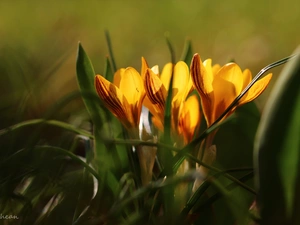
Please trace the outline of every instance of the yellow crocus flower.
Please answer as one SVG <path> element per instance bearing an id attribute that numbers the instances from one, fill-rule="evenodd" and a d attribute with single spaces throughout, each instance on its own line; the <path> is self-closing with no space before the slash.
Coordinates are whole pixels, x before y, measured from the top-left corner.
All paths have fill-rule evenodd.
<path id="1" fill-rule="evenodd" d="M 213 123 L 226 109 L 251 81 L 252 77 L 251 71 L 247 69 L 242 72 L 239 66 L 234 63 L 228 63 L 221 67 L 217 65 L 212 66 L 212 59 L 207 59 L 202 63 L 199 55 L 195 54 L 193 57 L 190 70 L 193 83 L 195 87 L 200 95 L 204 116 L 208 126 L 212 125 Z M 257 98 L 266 88 L 271 80 L 272 74 L 268 74 L 263 78 L 256 82 L 237 104 L 227 116 L 235 110 L 239 106 L 249 102 Z"/>
<path id="2" fill-rule="evenodd" d="M 196 127 L 199 123 L 200 117 L 198 100 L 195 96 L 190 98 L 186 101 L 187 96 L 193 89 L 192 81 L 190 75 L 188 66 L 182 61 L 180 61 L 174 66 L 172 92 L 172 106 L 171 117 L 173 134 L 176 134 L 184 137 L 184 143 L 190 142 Z M 145 99 L 144 104 L 153 115 L 153 122 L 158 129 L 163 130 L 164 114 L 166 100 L 169 88 L 169 84 L 172 74 L 173 65 L 169 63 L 164 66 L 161 74 L 159 74 L 157 67 L 149 68 L 145 69 L 144 82 L 147 97 Z"/>
<path id="3" fill-rule="evenodd" d="M 129 67 L 125 69 L 123 68 L 118 70 L 114 75 L 114 79 L 113 83 L 107 80 L 101 75 L 96 75 L 95 80 L 95 84 L 96 90 L 100 98 L 104 103 L 109 110 L 117 117 L 132 136 L 137 137 L 138 132 L 138 128 L 142 105 L 143 100 L 145 96 L 145 92 L 143 82 L 141 76 L 133 67 Z"/>

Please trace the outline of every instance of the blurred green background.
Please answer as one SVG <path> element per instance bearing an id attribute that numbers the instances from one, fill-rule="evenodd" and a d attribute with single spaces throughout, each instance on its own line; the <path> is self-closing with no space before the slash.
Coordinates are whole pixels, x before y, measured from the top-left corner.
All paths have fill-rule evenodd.
<path id="1" fill-rule="evenodd" d="M 0 121 L 0 129 L 25 119 L 38 118 L 54 103 L 68 93 L 78 89 L 75 74 L 75 66 L 78 42 L 80 41 L 91 59 L 97 73 L 103 73 L 105 58 L 108 54 L 104 31 L 108 30 L 111 36 L 117 67 L 133 66 L 140 71 L 140 59 L 142 55 L 147 59 L 150 66 L 157 64 L 161 66 L 170 61 L 170 54 L 165 39 L 166 32 L 175 48 L 176 59 L 179 60 L 185 40 L 191 38 L 193 45 L 193 51 L 200 53 L 202 59 L 212 58 L 214 63 L 223 64 L 234 59 L 243 69 L 248 68 L 255 74 L 262 68 L 268 64 L 291 54 L 299 43 L 300 5 L 298 0 L 248 1 L 169 0 L 119 1 L 90 0 L 66 1 L 46 1 L 0 0 L 0 7 Z M 81 108 L 81 101 L 74 101 L 63 110 L 65 118 Z M 270 87 L 258 100 L 258 106 L 262 108 Z M 272 70 L 276 77 L 282 68 Z"/>

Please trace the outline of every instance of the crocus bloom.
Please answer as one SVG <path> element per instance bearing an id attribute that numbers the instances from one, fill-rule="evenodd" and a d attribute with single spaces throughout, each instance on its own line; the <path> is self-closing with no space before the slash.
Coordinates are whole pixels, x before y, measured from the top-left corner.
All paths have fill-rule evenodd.
<path id="1" fill-rule="evenodd" d="M 189 140 L 190 141 L 197 125 L 200 119 L 198 99 L 194 97 L 186 101 L 187 96 L 191 92 L 193 88 L 188 67 L 184 62 L 180 61 L 174 67 L 173 78 L 171 112 L 172 130 L 174 134 L 183 135 L 186 144 Z M 173 65 L 169 63 L 164 66 L 164 67 L 160 75 L 157 67 L 149 68 L 145 69 L 144 83 L 147 96 L 143 104 L 149 109 L 153 116 L 153 124 L 161 130 L 163 130 L 164 114 L 166 100 L 169 88 L 169 84 L 172 74 Z"/>
<path id="2" fill-rule="evenodd" d="M 252 73 L 247 69 L 242 72 L 239 66 L 234 63 L 228 63 L 221 67 L 218 65 L 211 66 L 212 61 L 209 58 L 202 63 L 199 55 L 195 54 L 192 60 L 191 67 L 191 76 L 195 87 L 200 95 L 201 99 L 204 116 L 209 127 L 226 109 L 252 80 Z M 263 78 L 256 82 L 237 104 L 227 116 L 234 111 L 236 107 L 249 102 L 258 97 L 266 88 L 270 81 L 272 74 L 268 74 Z"/>
<path id="3" fill-rule="evenodd" d="M 115 73 L 113 84 L 100 75 L 96 75 L 95 80 L 95 84 L 96 90 L 100 98 L 111 112 L 118 118 L 129 132 L 135 136 L 138 132 L 138 128 L 141 111 L 142 103 L 145 96 L 145 92 L 143 82 L 141 77 L 139 73 L 132 67 L 125 68 L 127 69 L 122 68 Z"/>

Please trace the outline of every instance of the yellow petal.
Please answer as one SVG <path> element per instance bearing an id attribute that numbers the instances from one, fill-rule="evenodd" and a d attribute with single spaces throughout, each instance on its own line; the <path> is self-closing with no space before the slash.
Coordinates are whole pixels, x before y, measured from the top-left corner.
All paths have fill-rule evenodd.
<path id="1" fill-rule="evenodd" d="M 188 87 L 189 76 L 190 76 L 188 67 L 185 62 L 181 61 L 177 63 L 174 68 L 173 87 L 173 96 L 174 96 L 179 93 L 185 92 L 185 91 Z"/>
<path id="2" fill-rule="evenodd" d="M 95 85 L 97 93 L 100 98 L 109 109 L 126 127 L 130 127 L 130 123 L 131 115 L 128 114 L 126 108 L 130 107 L 124 96 L 121 92 L 118 87 L 117 87 L 113 84 L 100 75 L 96 75 L 95 80 Z"/>
<path id="3" fill-rule="evenodd" d="M 215 76 L 221 68 L 222 67 L 218 64 L 216 64 L 212 66 L 212 70 L 213 76 Z"/>
<path id="4" fill-rule="evenodd" d="M 249 102 L 254 100 L 255 99 L 265 90 L 269 83 L 272 77 L 272 73 L 270 73 L 256 82 L 249 90 L 244 97 L 240 100 L 239 105 L 241 105 Z"/>
<path id="5" fill-rule="evenodd" d="M 170 89 L 169 88 L 169 85 L 172 73 L 172 69 L 173 67 L 172 63 L 169 63 L 165 65 L 160 76 L 161 81 L 163 84 L 166 90 Z"/>
<path id="6" fill-rule="evenodd" d="M 250 83 L 252 79 L 252 75 L 250 70 L 248 69 L 247 69 L 243 71 L 243 85 L 242 90 L 244 90 L 249 83 Z"/>
<path id="7" fill-rule="evenodd" d="M 189 75 L 189 78 L 187 88 L 187 93 L 184 95 L 188 96 L 194 89 L 193 83 L 191 77 L 190 73 Z"/>
<path id="8" fill-rule="evenodd" d="M 134 68 L 130 67 L 129 67 L 125 69 L 125 70 L 121 75 L 120 85 L 120 89 L 127 100 L 129 104 L 133 105 L 134 103 L 135 105 L 144 93 L 144 88 L 142 79 L 140 75 Z"/>
<path id="9" fill-rule="evenodd" d="M 122 69 L 118 69 L 114 75 L 113 83 L 119 88 L 120 86 L 121 74 L 123 74 L 125 70 L 124 68 L 120 68 Z"/>
<path id="10" fill-rule="evenodd" d="M 227 63 L 220 69 L 216 75 L 217 76 L 219 76 L 226 80 L 230 82 L 234 85 L 235 89 L 235 98 L 242 90 L 244 81 L 244 77 L 240 68 L 237 64 L 233 63 Z"/>
<path id="11" fill-rule="evenodd" d="M 224 112 L 226 108 L 230 105 L 237 95 L 236 93 L 236 89 L 235 85 L 231 82 L 222 78 L 221 76 L 216 75 L 214 81 L 213 80 L 214 94 L 214 103 L 213 107 L 212 116 L 209 118 L 208 125 L 209 126 Z"/>
<path id="12" fill-rule="evenodd" d="M 203 63 L 203 65 L 205 68 L 208 78 L 212 78 L 212 80 L 215 74 L 212 65 L 212 60 L 210 59 L 206 59 Z"/>
<path id="13" fill-rule="evenodd" d="M 196 127 L 200 124 L 200 108 L 198 98 L 194 95 L 193 95 L 186 100 L 188 101 L 185 101 L 182 109 L 180 115 L 178 127 L 179 129 L 179 133 L 182 133 L 184 137 L 185 144 L 189 143 L 193 138 Z"/>
<path id="14" fill-rule="evenodd" d="M 190 76 L 188 67 L 182 60 L 175 65 L 174 70 L 173 80 L 172 99 L 172 123 L 173 127 L 176 127 L 178 123 L 179 113 L 181 109 L 182 105 L 186 98 L 189 90 L 186 90 L 189 88 L 188 85 L 189 78 Z"/>

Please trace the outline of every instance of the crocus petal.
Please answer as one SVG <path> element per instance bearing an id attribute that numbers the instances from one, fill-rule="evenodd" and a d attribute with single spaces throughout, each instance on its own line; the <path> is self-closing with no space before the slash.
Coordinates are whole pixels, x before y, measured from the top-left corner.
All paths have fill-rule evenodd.
<path id="1" fill-rule="evenodd" d="M 201 97 L 201 102 L 204 116 L 207 122 L 208 127 L 212 121 L 213 111 L 214 96 L 212 83 L 213 81 L 213 74 L 209 72 L 207 72 L 205 67 L 202 62 L 199 55 L 195 54 L 192 59 L 190 71 L 192 80 L 194 85 Z M 207 61 L 207 66 L 209 63 L 209 61 Z"/>
<path id="2" fill-rule="evenodd" d="M 164 86 L 167 91 L 169 89 L 169 85 L 172 73 L 173 66 L 172 63 L 167 63 L 169 64 L 166 64 L 163 68 L 162 72 L 160 76 L 160 79 Z"/>
<path id="3" fill-rule="evenodd" d="M 153 116 L 152 118 L 152 122 L 156 128 L 160 130 L 161 131 L 163 131 L 164 127 L 162 121 L 159 117 Z"/>
<path id="4" fill-rule="evenodd" d="M 141 75 L 143 80 L 144 80 L 146 71 L 149 67 L 147 62 L 143 56 L 141 59 L 141 65 L 142 63 L 141 70 Z"/>
<path id="5" fill-rule="evenodd" d="M 248 69 L 247 69 L 243 71 L 243 85 L 242 90 L 244 90 L 249 83 L 250 83 L 252 79 L 252 75 L 250 70 Z"/>
<path id="6" fill-rule="evenodd" d="M 241 105 L 249 102 L 254 100 L 255 99 L 265 90 L 269 83 L 272 77 L 272 74 L 270 73 L 256 82 L 249 90 L 244 97 L 240 100 L 239 105 Z"/>
<path id="7" fill-rule="evenodd" d="M 191 76 L 194 84 L 199 93 L 201 93 L 204 95 L 208 95 L 208 94 L 213 92 L 212 82 L 213 80 L 213 76 L 212 72 L 207 71 L 201 60 L 199 55 L 197 54 L 196 53 L 193 57 L 191 64 L 191 69 L 190 67 L 191 72 Z M 209 63 L 209 61 L 206 62 Z"/>
<path id="8" fill-rule="evenodd" d="M 222 67 L 218 64 L 216 64 L 212 66 L 212 70 L 213 76 L 216 75 L 221 68 Z"/>
<path id="9" fill-rule="evenodd" d="M 120 89 L 125 97 L 129 104 L 130 108 L 126 110 L 131 111 L 132 119 L 132 123 L 136 126 L 138 125 L 141 112 L 142 102 L 145 96 L 145 92 L 143 83 L 142 79 L 140 75 L 134 68 L 130 67 L 129 67 L 125 69 L 125 71 L 121 75 L 120 85 Z"/>
<path id="10" fill-rule="evenodd" d="M 173 87 L 173 96 L 174 96 L 183 92 L 187 89 L 188 82 L 189 80 L 189 75 L 190 77 L 188 66 L 182 61 L 181 61 L 177 63 L 174 68 Z"/>
<path id="11" fill-rule="evenodd" d="M 167 92 L 163 84 L 159 78 L 151 69 L 147 69 L 145 79 L 145 86 L 147 95 L 150 100 L 153 104 L 157 104 L 158 106 L 161 111 L 164 111 L 165 100 L 166 98 Z"/>
<path id="12" fill-rule="evenodd" d="M 142 79 L 140 75 L 134 68 L 130 67 L 129 67 L 125 69 L 124 73 L 121 74 L 120 86 L 120 90 L 121 90 L 123 94 L 126 98 L 129 104 L 135 104 L 141 97 L 144 93 L 144 88 Z"/>
<path id="13" fill-rule="evenodd" d="M 232 102 L 235 98 L 237 96 L 236 91 L 235 85 L 219 76 L 216 76 L 213 82 L 214 92 L 214 103 L 212 113 L 212 115 L 207 122 L 209 127 L 218 117 L 219 117 Z"/>
<path id="14" fill-rule="evenodd" d="M 189 76 L 188 84 L 187 85 L 186 92 L 185 96 L 188 96 L 194 89 L 193 82 L 191 78 L 191 76 Z"/>
<path id="15" fill-rule="evenodd" d="M 118 70 L 117 70 L 115 74 L 114 75 L 113 83 L 118 87 L 120 87 L 121 74 L 123 74 L 125 70 L 126 69 L 122 68 Z"/>
<path id="16" fill-rule="evenodd" d="M 127 110 L 125 109 L 129 108 L 129 105 L 123 94 L 121 92 L 118 87 L 117 87 L 113 84 L 100 75 L 96 75 L 95 80 L 95 86 L 99 97 L 115 116 L 120 119 L 123 124 L 130 129 L 130 125 L 131 115 L 128 115 Z"/>
<path id="17" fill-rule="evenodd" d="M 182 60 L 175 65 L 174 69 L 172 95 L 172 126 L 175 128 L 177 126 L 179 117 L 179 113 L 184 102 L 187 96 L 186 96 L 188 92 L 187 87 L 188 89 L 188 83 L 190 76 L 188 66 Z"/>
<path id="18" fill-rule="evenodd" d="M 235 90 L 235 97 L 242 91 L 243 85 L 244 77 L 240 68 L 237 64 L 233 63 L 228 63 L 221 68 L 216 75 L 217 76 L 219 76 L 228 81 L 234 84 Z"/>
<path id="19" fill-rule="evenodd" d="M 188 100 L 184 102 L 180 115 L 180 117 L 178 125 L 179 133 L 183 133 L 184 139 L 185 144 L 190 142 L 193 138 L 196 127 L 200 124 L 200 108 L 198 98 L 194 95 L 193 95 L 187 99 Z"/>

